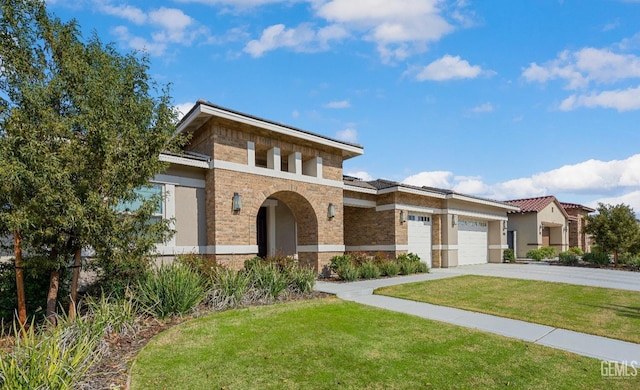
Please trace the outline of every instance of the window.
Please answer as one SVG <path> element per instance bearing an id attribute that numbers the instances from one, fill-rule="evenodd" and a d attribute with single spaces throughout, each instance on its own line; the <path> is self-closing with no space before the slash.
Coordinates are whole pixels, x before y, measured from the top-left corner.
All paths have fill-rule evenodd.
<path id="1" fill-rule="evenodd" d="M 410 214 L 407 218 L 411 221 L 430 222 L 430 218 L 429 216 L 413 215 Z"/>
<path id="2" fill-rule="evenodd" d="M 160 221 L 163 217 L 164 207 L 162 197 L 163 189 L 163 185 L 157 184 L 151 184 L 151 185 L 136 189 L 135 192 L 138 198 L 130 202 L 124 202 L 117 205 L 116 210 L 123 212 L 129 212 L 138 210 L 142 206 L 143 202 L 147 201 L 153 198 L 157 199 L 157 204 L 150 222 Z"/>

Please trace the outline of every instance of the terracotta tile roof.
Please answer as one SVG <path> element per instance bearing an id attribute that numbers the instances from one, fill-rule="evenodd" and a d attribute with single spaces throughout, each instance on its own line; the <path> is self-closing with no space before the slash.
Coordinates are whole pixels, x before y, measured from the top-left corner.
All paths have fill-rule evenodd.
<path id="1" fill-rule="evenodd" d="M 516 206 L 520 207 L 520 211 L 514 211 L 509 213 L 520 213 L 539 212 L 551 203 L 558 200 L 553 196 L 547 196 L 543 197 L 539 197 L 522 199 L 510 200 L 505 201 L 505 203 Z"/>
<path id="2" fill-rule="evenodd" d="M 565 210 L 570 209 L 580 209 L 589 212 L 595 212 L 596 210 L 583 205 L 572 203 L 560 202 L 560 203 Z"/>

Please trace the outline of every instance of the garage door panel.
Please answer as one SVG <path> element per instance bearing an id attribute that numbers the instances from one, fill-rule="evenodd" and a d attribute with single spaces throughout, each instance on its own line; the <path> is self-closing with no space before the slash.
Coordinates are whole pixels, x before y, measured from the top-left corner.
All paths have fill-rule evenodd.
<path id="1" fill-rule="evenodd" d="M 458 265 L 482 264 L 488 262 L 488 226 L 485 221 L 465 220 L 460 220 L 458 227 Z"/>
<path id="2" fill-rule="evenodd" d="M 423 262 L 427 263 L 430 268 L 431 266 L 431 218 L 428 216 L 410 214 L 408 220 L 408 252 L 417 254 Z"/>

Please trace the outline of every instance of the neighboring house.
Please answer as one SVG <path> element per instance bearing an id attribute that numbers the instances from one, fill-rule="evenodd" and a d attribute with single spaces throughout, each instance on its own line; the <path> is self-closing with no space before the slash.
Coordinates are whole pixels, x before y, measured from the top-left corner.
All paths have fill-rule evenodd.
<path id="1" fill-rule="evenodd" d="M 510 211 L 508 215 L 508 246 L 515 251 L 516 257 L 524 258 L 529 250 L 549 246 L 554 247 L 559 252 L 567 250 L 569 243 L 569 225 L 571 218 L 562 205 L 553 195 L 533 198 L 510 200 L 504 203 L 519 207 L 519 211 Z"/>
<path id="2" fill-rule="evenodd" d="M 588 214 L 597 211 L 594 209 L 578 204 L 561 202 L 561 204 L 569 216 L 569 247 L 577 247 L 586 252 L 590 252 L 591 248 L 591 236 L 585 233 L 584 229 L 586 225 L 586 218 Z"/>
<path id="3" fill-rule="evenodd" d="M 159 158 L 170 163 L 169 168 L 152 181 L 164 195 L 164 202 L 158 216 L 175 219 L 176 236 L 157 248 L 160 255 L 171 256 L 182 253 L 200 253 L 213 257 L 217 262 L 239 268 L 244 260 L 256 255 L 290 255 L 321 272 L 333 256 L 352 251 L 381 252 L 394 256 L 413 251 L 433 267 L 453 267 L 461 264 L 501 262 L 503 249 L 507 248 L 506 235 L 507 212 L 519 210 L 516 206 L 431 188 L 413 187 L 383 180 L 367 182 L 343 176 L 343 161 L 363 154 L 362 146 L 336 140 L 217 106 L 201 99 L 178 124 L 178 132 L 191 134 L 191 138 L 182 155 L 162 154 Z"/>

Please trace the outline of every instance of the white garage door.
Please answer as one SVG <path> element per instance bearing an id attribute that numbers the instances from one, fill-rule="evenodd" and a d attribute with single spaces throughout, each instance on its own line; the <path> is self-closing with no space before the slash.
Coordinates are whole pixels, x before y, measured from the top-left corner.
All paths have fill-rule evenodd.
<path id="1" fill-rule="evenodd" d="M 480 264 L 488 262 L 488 225 L 486 221 L 466 220 L 461 219 L 458 223 L 458 265 Z"/>
<path id="2" fill-rule="evenodd" d="M 431 217 L 424 215 L 409 214 L 408 219 L 408 252 L 416 254 L 420 257 L 421 261 L 427 263 L 430 268 L 431 266 Z"/>

